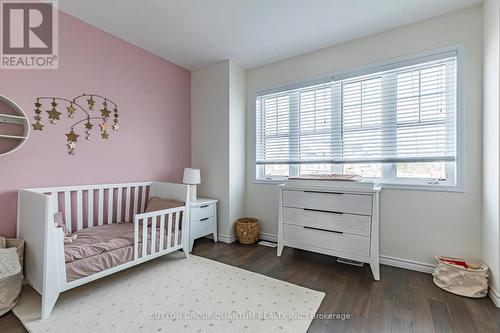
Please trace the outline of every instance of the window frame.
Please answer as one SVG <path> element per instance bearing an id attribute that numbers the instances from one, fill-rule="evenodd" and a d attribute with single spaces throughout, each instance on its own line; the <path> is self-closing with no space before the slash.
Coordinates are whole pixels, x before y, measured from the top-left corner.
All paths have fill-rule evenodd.
<path id="1" fill-rule="evenodd" d="M 400 63 L 402 68 L 407 63 L 418 63 L 432 60 L 433 57 L 437 57 L 443 53 L 456 52 L 456 135 L 456 162 L 446 162 L 446 171 L 449 179 L 438 183 L 432 183 L 436 180 L 424 178 L 408 178 L 396 177 L 396 163 L 383 164 L 382 178 L 363 178 L 368 181 L 372 181 L 385 188 L 436 191 L 464 192 L 464 170 L 465 166 L 464 149 L 465 136 L 464 127 L 464 53 L 464 44 L 450 46 L 401 57 L 394 58 L 384 61 L 370 64 L 351 69 L 339 71 L 334 73 L 307 80 L 300 80 L 286 84 L 279 84 L 263 89 L 257 89 L 253 91 L 251 102 L 251 111 L 252 136 L 251 140 L 252 176 L 252 182 L 256 184 L 281 184 L 289 177 L 280 177 L 264 178 L 264 170 L 265 166 L 256 164 L 256 98 L 261 95 L 275 93 L 319 84 L 331 81 L 332 77 L 337 80 L 383 71 Z M 290 164 L 289 175 L 294 176 L 299 175 L 299 165 Z M 451 182 L 454 176 L 454 184 Z M 340 169 L 342 164 L 337 165 Z M 332 169 L 336 169 L 335 165 Z"/>

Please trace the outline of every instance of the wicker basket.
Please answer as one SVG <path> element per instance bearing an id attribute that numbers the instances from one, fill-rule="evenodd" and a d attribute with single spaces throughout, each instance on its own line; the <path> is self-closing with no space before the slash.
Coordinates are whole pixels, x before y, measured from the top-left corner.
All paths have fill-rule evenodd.
<path id="1" fill-rule="evenodd" d="M 235 226 L 235 232 L 236 238 L 240 243 L 245 244 L 252 244 L 259 240 L 260 232 L 260 226 L 257 219 L 253 218 L 241 218 L 236 221 Z"/>

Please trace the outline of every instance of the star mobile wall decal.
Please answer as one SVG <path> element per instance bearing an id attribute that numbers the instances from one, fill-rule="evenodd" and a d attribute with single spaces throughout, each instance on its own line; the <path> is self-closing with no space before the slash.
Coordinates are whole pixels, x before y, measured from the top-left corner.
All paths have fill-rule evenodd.
<path id="1" fill-rule="evenodd" d="M 90 140 L 91 136 L 91 131 L 97 123 L 100 133 L 102 139 L 109 139 L 110 129 L 118 132 L 119 126 L 119 119 L 118 108 L 116 104 L 106 97 L 100 95 L 84 93 L 72 99 L 68 99 L 59 97 L 36 97 L 34 113 L 35 123 L 32 124 L 34 131 L 43 131 L 42 116 L 43 101 L 47 101 L 47 104 L 51 106 L 46 112 L 48 121 L 53 124 L 60 120 L 62 113 L 57 110 L 58 104 L 64 104 L 68 118 L 74 119 L 78 110 L 84 113 L 83 118 L 74 123 L 70 128 L 69 133 L 65 134 L 69 154 L 74 156 L 79 136 L 77 127 L 81 126 L 86 140 Z M 102 108 L 96 110 L 96 103 L 102 101 Z M 113 112 L 112 126 L 109 119 Z M 112 110 L 108 109 L 109 105 Z"/>

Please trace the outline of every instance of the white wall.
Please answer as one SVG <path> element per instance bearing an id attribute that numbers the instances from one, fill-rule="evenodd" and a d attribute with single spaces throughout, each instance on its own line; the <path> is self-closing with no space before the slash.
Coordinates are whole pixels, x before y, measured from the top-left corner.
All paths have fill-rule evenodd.
<path id="1" fill-rule="evenodd" d="M 229 226 L 228 235 L 232 237 L 234 234 L 233 222 L 244 215 L 245 195 L 245 154 L 246 132 L 245 126 L 246 124 L 246 72 L 243 68 L 231 61 L 229 63 L 229 97 L 230 101 L 229 116 L 229 157 L 230 195 L 229 200 L 230 204 L 229 219 Z"/>
<path id="2" fill-rule="evenodd" d="M 252 146 L 254 139 L 252 96 L 255 90 L 329 74 L 342 69 L 347 69 L 376 62 L 461 43 L 465 44 L 465 156 L 466 164 L 465 193 L 395 190 L 384 189 L 381 196 L 381 255 L 433 264 L 433 257 L 438 254 L 444 254 L 479 258 L 481 254 L 481 202 L 482 190 L 481 179 L 482 71 L 482 9 L 480 5 L 433 19 L 371 36 L 247 71 L 247 165 L 246 214 L 261 219 L 264 235 L 277 235 L 277 186 L 253 183 L 254 168 Z"/>
<path id="3" fill-rule="evenodd" d="M 191 156 L 192 166 L 201 170 L 202 183 L 198 186 L 198 196 L 219 199 L 218 214 L 219 232 L 226 231 L 229 218 L 229 121 L 228 113 L 229 107 L 229 63 L 225 61 L 197 71 L 193 71 L 191 75 Z"/>
<path id="4" fill-rule="evenodd" d="M 499 119 L 500 105 L 499 101 L 500 83 L 500 10 L 500 0 L 486 0 L 483 5 L 483 29 L 484 59 L 483 109 L 483 215 L 482 250 L 484 260 L 490 268 L 491 276 L 491 285 L 496 291 L 500 291 L 500 257 L 499 200 L 499 173 L 500 143 L 499 139 L 500 123 Z"/>
<path id="5" fill-rule="evenodd" d="M 221 241 L 230 241 L 234 239 L 233 221 L 242 216 L 244 211 L 245 179 L 245 104 L 246 82 L 245 71 L 232 61 L 227 60 L 193 72 L 191 78 L 191 131 L 192 153 L 192 166 L 201 170 L 202 182 L 198 189 L 198 196 L 218 199 L 218 233 Z"/>

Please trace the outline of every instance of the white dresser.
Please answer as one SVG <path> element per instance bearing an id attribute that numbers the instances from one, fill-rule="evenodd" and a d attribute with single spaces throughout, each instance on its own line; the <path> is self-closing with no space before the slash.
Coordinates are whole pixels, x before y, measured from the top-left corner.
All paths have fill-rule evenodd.
<path id="1" fill-rule="evenodd" d="M 375 280 L 380 281 L 379 258 L 379 196 L 380 188 L 376 187 L 371 183 L 366 183 L 329 181 L 290 180 L 280 186 L 279 197 L 278 253 L 280 257 L 284 246 L 306 250 L 348 259 L 369 263 Z"/>

